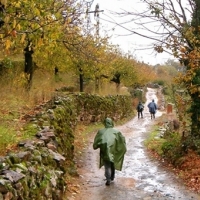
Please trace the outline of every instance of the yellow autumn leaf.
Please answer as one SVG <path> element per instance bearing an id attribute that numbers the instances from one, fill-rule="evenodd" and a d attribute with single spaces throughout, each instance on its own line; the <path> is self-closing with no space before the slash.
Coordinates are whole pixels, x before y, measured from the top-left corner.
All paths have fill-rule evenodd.
<path id="1" fill-rule="evenodd" d="M 35 7 L 34 12 L 36 16 L 40 16 L 40 10 L 36 8 Z"/>
<path id="2" fill-rule="evenodd" d="M 21 6 L 21 2 L 20 1 L 15 4 L 16 8 L 20 8 Z"/>
<path id="3" fill-rule="evenodd" d="M 16 20 L 14 18 L 13 23 L 13 28 L 17 27 L 16 26 Z"/>
<path id="4" fill-rule="evenodd" d="M 10 40 L 6 40 L 5 45 L 5 49 L 8 50 L 11 46 L 11 41 Z"/>
<path id="5" fill-rule="evenodd" d="M 38 46 L 44 45 L 43 44 L 43 39 L 41 38 L 39 38 L 38 42 Z"/>
<path id="6" fill-rule="evenodd" d="M 25 37 L 26 39 L 26 34 L 23 34 L 20 41 L 22 43 L 24 43 Z"/>
<path id="7" fill-rule="evenodd" d="M 17 30 L 20 30 L 21 28 L 20 24 L 19 23 L 16 27 Z"/>

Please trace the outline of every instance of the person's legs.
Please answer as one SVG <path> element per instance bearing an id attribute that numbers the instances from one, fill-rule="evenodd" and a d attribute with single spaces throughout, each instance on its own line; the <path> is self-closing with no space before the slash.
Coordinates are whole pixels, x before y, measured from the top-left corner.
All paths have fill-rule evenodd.
<path id="1" fill-rule="evenodd" d="M 143 114 L 141 110 L 139 113 L 138 111 L 138 120 L 140 117 L 143 118 Z"/>
<path id="2" fill-rule="evenodd" d="M 155 118 L 155 112 L 153 112 L 153 118 Z"/>
<path id="3" fill-rule="evenodd" d="M 111 162 L 109 161 L 104 161 L 105 175 L 107 182 L 106 180 L 106 185 L 110 185 L 111 179 Z"/>
<path id="4" fill-rule="evenodd" d="M 115 168 L 114 163 L 111 162 L 111 181 L 113 181 L 115 177 Z"/>

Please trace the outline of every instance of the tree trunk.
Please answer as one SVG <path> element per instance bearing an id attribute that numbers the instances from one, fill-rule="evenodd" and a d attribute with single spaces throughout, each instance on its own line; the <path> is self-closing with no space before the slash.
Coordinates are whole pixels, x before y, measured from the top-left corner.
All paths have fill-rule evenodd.
<path id="1" fill-rule="evenodd" d="M 27 84 L 26 89 L 29 90 L 30 90 L 31 86 L 32 79 L 33 75 L 33 69 L 32 56 L 33 52 L 30 42 L 28 42 L 28 44 L 26 48 L 24 49 L 25 61 L 25 67 L 24 71 L 26 75 L 27 79 Z"/>
<path id="2" fill-rule="evenodd" d="M 99 94 L 99 83 L 100 79 L 97 77 L 95 77 L 95 93 Z"/>
<path id="3" fill-rule="evenodd" d="M 83 85 L 84 80 L 82 70 L 80 67 L 79 72 L 80 72 L 79 76 L 80 88 L 80 92 L 83 92 L 84 88 L 84 83 Z"/>

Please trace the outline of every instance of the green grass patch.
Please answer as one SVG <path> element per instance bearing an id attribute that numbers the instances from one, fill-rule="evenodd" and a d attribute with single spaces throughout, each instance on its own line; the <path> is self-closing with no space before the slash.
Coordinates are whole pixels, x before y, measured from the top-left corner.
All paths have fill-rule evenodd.
<path id="1" fill-rule="evenodd" d="M 159 132 L 157 126 L 156 129 L 151 132 L 149 137 L 146 139 L 144 143 L 147 148 L 159 154 L 160 155 L 164 154 L 163 153 L 162 147 L 164 143 L 166 140 L 162 138 L 159 137 Z"/>
<path id="2" fill-rule="evenodd" d="M 37 127 L 31 124 L 28 124 L 23 130 L 17 131 L 16 131 L 14 127 L 12 129 L 10 125 L 0 125 L 0 154 L 2 155 L 9 151 L 10 150 L 16 147 L 18 142 L 25 139 L 30 139 L 35 136 L 35 135 L 37 132 Z"/>
<path id="3" fill-rule="evenodd" d="M 2 125 L 0 127 L 0 152 L 4 152 L 8 150 L 7 149 L 15 143 L 16 143 L 17 138 L 15 130 L 9 127 L 6 127 Z"/>
<path id="4" fill-rule="evenodd" d="M 83 133 L 87 135 L 88 134 L 92 132 L 97 131 L 102 128 L 104 128 L 104 125 L 101 123 L 97 123 L 95 124 L 94 124 L 87 126 L 84 132 Z"/>
<path id="5" fill-rule="evenodd" d="M 35 136 L 38 130 L 38 127 L 34 124 L 26 124 L 24 128 L 23 127 L 24 131 L 23 129 L 22 139 L 24 139 L 31 138 Z"/>

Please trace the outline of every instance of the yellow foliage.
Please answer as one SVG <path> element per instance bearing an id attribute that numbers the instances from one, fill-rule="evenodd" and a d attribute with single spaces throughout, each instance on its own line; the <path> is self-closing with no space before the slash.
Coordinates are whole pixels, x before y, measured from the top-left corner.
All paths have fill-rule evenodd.
<path id="1" fill-rule="evenodd" d="M 11 45 L 11 41 L 8 39 L 7 39 L 5 44 L 5 48 L 6 50 L 10 49 Z"/>
<path id="2" fill-rule="evenodd" d="M 16 28 L 17 30 L 21 30 L 21 28 L 20 24 L 17 24 Z"/>
<path id="3" fill-rule="evenodd" d="M 39 38 L 37 45 L 39 46 L 43 45 L 43 39 L 41 38 Z"/>
<path id="4" fill-rule="evenodd" d="M 4 18 L 4 22 L 7 23 L 10 21 L 10 17 L 8 15 Z"/>
<path id="5" fill-rule="evenodd" d="M 24 33 L 21 38 L 20 42 L 23 43 L 24 43 L 25 37 L 26 39 L 26 34 Z"/>
<path id="6" fill-rule="evenodd" d="M 13 28 L 17 27 L 16 26 L 16 20 L 14 18 L 13 23 Z"/>
<path id="7" fill-rule="evenodd" d="M 19 1 L 15 3 L 15 7 L 18 8 L 22 7 L 21 6 L 21 2 Z"/>
<path id="8" fill-rule="evenodd" d="M 40 16 L 40 10 L 36 8 L 35 7 L 34 12 L 36 16 Z"/>

